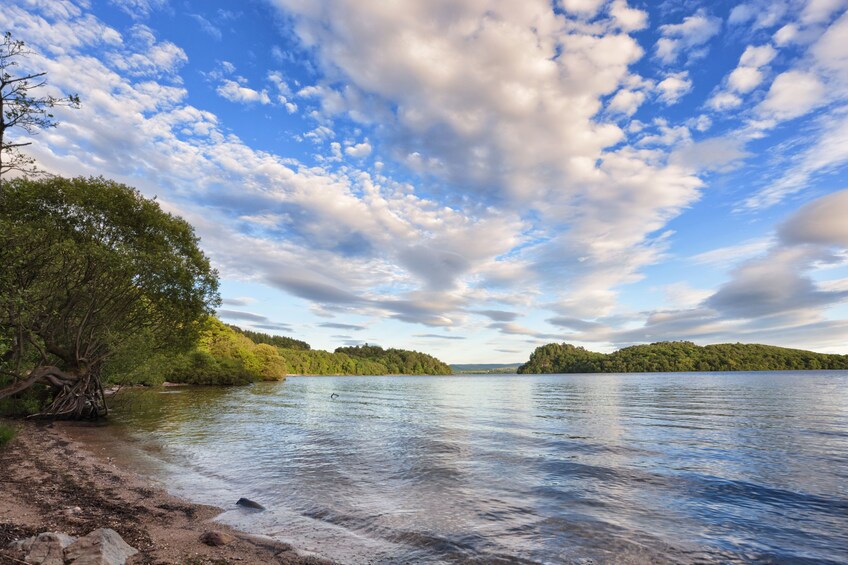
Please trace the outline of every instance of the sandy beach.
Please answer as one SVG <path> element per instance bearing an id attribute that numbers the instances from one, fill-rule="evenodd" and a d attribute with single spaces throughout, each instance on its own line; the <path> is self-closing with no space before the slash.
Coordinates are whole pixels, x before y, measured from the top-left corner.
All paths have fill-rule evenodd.
<path id="1" fill-rule="evenodd" d="M 212 521 L 223 510 L 217 507 L 194 504 L 173 496 L 141 475 L 125 467 L 127 463 L 108 455 L 108 451 L 97 445 L 111 440 L 110 432 L 102 428 L 66 423 L 12 422 L 18 429 L 18 436 L 0 452 L 0 564 L 18 564 L 17 556 L 5 549 L 11 541 L 46 531 L 59 531 L 79 537 L 104 526 L 116 530 L 127 543 L 139 550 L 139 554 L 129 559 L 130 564 L 176 564 L 185 565 L 264 564 L 331 565 L 328 561 L 298 554 L 291 546 L 269 539 L 243 533 Z M 221 532 L 233 536 L 231 543 L 217 547 L 207 545 L 199 538 L 208 531 Z"/>

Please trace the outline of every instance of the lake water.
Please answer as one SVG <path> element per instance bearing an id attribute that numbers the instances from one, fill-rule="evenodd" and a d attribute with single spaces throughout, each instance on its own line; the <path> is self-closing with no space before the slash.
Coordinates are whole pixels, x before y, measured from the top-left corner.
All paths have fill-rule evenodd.
<path id="1" fill-rule="evenodd" d="M 117 419 L 131 427 L 156 475 L 179 495 L 228 508 L 220 519 L 248 531 L 272 536 L 345 563 L 848 563 L 848 372 L 762 372 L 755 373 L 409 377 L 294 377 L 285 382 L 230 389 L 202 388 L 165 389 L 167 393 L 125 394 Z M 233 506 L 242 495 L 268 507 L 263 513 Z"/>

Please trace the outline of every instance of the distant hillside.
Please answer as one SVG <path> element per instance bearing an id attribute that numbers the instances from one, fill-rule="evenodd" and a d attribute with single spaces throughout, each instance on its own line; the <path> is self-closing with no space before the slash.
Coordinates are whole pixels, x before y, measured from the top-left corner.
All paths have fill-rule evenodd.
<path id="1" fill-rule="evenodd" d="M 518 368 L 518 373 L 528 374 L 547 373 L 595 373 L 650 372 L 724 371 L 795 370 L 848 369 L 848 356 L 813 352 L 758 344 L 724 344 L 699 346 L 687 341 L 663 342 L 627 347 L 610 354 L 597 353 L 566 343 L 558 344 L 554 343 L 539 347 L 532 353 L 528 362 Z"/>
<path id="2" fill-rule="evenodd" d="M 513 363 L 509 364 L 451 364 L 450 367 L 455 373 L 478 374 L 507 374 L 516 372 L 521 363 Z"/>

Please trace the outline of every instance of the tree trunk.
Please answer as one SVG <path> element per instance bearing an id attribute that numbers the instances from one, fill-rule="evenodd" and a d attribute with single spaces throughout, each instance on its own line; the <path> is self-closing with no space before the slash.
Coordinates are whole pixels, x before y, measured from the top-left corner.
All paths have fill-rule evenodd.
<path id="1" fill-rule="evenodd" d="M 52 391 L 52 401 L 38 413 L 28 417 L 32 418 L 63 419 L 96 419 L 107 415 L 108 410 L 102 385 L 98 371 L 88 371 L 81 375 L 65 372 L 53 366 L 43 366 L 35 369 L 24 379 L 0 391 L 0 399 L 16 395 L 37 385 L 47 386 Z"/>

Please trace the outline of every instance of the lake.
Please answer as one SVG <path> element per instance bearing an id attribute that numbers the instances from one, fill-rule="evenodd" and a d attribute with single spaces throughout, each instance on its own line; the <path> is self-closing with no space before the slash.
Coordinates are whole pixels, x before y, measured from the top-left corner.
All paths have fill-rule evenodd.
<path id="1" fill-rule="evenodd" d="M 139 464 L 183 497 L 229 509 L 219 519 L 244 530 L 269 535 L 343 563 L 750 563 L 848 563 L 848 372 L 755 372 L 580 375 L 519 375 L 428 377 L 292 377 L 282 383 L 264 383 L 242 388 L 168 388 L 161 392 L 121 391 L 116 420 L 138 439 Z M 269 509 L 261 513 L 233 505 L 239 497 L 251 498 Z"/>

